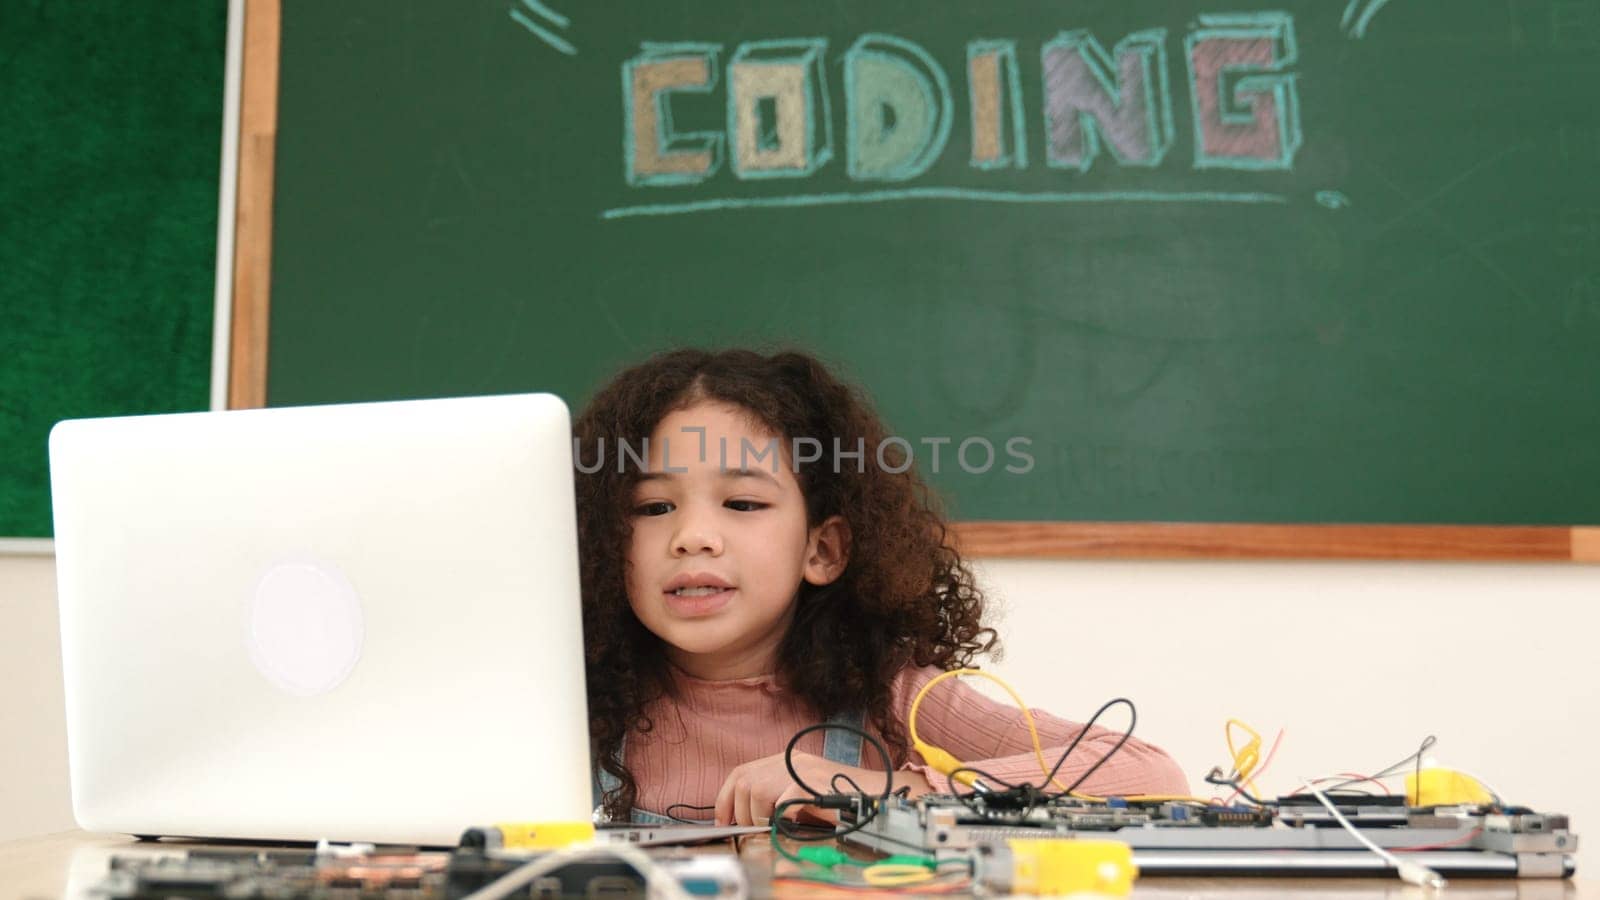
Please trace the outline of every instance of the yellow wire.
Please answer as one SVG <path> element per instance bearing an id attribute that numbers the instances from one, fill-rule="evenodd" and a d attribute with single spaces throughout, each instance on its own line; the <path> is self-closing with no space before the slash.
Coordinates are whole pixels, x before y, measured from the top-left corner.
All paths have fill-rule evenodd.
<path id="1" fill-rule="evenodd" d="M 936 876 L 934 872 L 923 866 L 907 864 L 880 864 L 864 868 L 861 873 L 864 881 L 872 886 L 889 887 L 915 884 L 933 880 Z"/>
<path id="2" fill-rule="evenodd" d="M 1250 775 L 1255 769 L 1260 759 L 1259 754 L 1262 741 L 1260 734 L 1241 720 L 1230 718 L 1225 724 L 1225 737 L 1234 768 L 1234 779 L 1249 787 L 1251 794 L 1259 793 Z M 1233 727 L 1241 728 L 1250 735 L 1250 739 L 1242 748 L 1236 749 L 1234 744 Z"/>
<path id="3" fill-rule="evenodd" d="M 927 760 L 930 756 L 929 749 L 935 750 L 957 764 L 949 770 L 941 770 L 947 775 L 961 764 L 946 752 L 921 741 L 916 730 L 916 720 L 922 700 L 935 685 L 947 679 L 965 675 L 973 675 L 989 679 L 1000 686 L 1010 697 L 1021 711 L 1028 729 L 1033 748 L 1042 773 L 1050 777 L 1050 768 L 1044 756 L 1041 741 L 1031 712 L 1014 689 L 1002 679 L 990 673 L 981 670 L 966 668 L 943 672 L 924 685 L 913 700 L 908 717 L 908 730 L 913 745 Z M 1060 790 L 1065 791 L 1066 787 L 1054 778 L 1050 779 Z M 963 782 L 970 784 L 970 779 Z"/>
<path id="4" fill-rule="evenodd" d="M 974 675 L 986 678 L 998 684 L 1010 697 L 1021 712 L 1028 728 L 1034 752 L 1042 773 L 1061 791 L 1067 792 L 1066 786 L 1050 775 L 1051 769 L 1044 756 L 1041 740 L 1031 712 L 1016 691 L 1004 680 L 988 672 L 975 669 L 958 669 L 944 672 L 936 676 L 920 689 L 914 698 L 908 716 L 908 730 L 913 746 L 933 768 L 947 775 L 963 765 L 945 750 L 922 742 L 916 730 L 916 721 L 921 702 L 934 686 L 944 680 L 965 675 Z M 1203 798 L 1185 795 L 1136 795 L 1122 798 L 1129 801 L 1150 802 L 1191 802 L 1208 805 L 1209 801 Z M 1070 791 L 1069 796 L 1089 802 L 1105 802 L 1106 798 Z M 969 776 L 955 779 L 970 785 L 972 780 Z M 934 759 L 950 764 L 948 769 L 942 768 Z"/>

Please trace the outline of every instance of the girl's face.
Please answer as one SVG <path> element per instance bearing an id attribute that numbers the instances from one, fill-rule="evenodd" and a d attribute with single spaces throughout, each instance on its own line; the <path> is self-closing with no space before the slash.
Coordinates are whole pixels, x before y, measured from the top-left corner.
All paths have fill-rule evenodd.
<path id="1" fill-rule="evenodd" d="M 648 466 L 632 497 L 632 536 L 627 555 L 627 589 L 631 607 L 640 621 L 666 644 L 669 660 L 696 677 L 721 679 L 745 677 L 773 672 L 777 648 L 789 625 L 801 582 L 826 585 L 844 571 L 849 532 L 839 516 L 812 528 L 807 525 L 805 501 L 782 443 L 737 407 L 703 401 L 665 416 L 649 439 Z"/>

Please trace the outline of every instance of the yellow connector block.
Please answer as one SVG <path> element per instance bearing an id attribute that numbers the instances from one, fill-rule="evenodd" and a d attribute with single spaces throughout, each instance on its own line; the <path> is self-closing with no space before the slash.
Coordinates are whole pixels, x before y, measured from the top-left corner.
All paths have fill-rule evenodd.
<path id="1" fill-rule="evenodd" d="M 1420 787 L 1415 773 L 1408 773 L 1405 777 L 1405 786 L 1408 805 L 1413 806 L 1476 805 L 1486 805 L 1494 802 L 1493 795 L 1480 783 L 1466 774 L 1446 768 L 1425 768 L 1420 773 Z"/>
<path id="2" fill-rule="evenodd" d="M 1013 867 L 1011 891 L 1018 894 L 1041 895 L 1058 895 L 1087 892 L 1113 896 L 1124 896 L 1130 893 L 1139 872 L 1132 859 L 1132 848 L 1128 845 L 1117 841 L 1065 839 L 1016 839 L 1007 841 L 1012 854 Z"/>
<path id="3" fill-rule="evenodd" d="M 590 822 L 549 822 L 545 823 L 501 823 L 482 830 L 486 839 L 485 844 L 488 849 L 517 850 L 533 850 L 556 849 L 579 843 L 593 841 L 595 837 L 595 826 Z"/>

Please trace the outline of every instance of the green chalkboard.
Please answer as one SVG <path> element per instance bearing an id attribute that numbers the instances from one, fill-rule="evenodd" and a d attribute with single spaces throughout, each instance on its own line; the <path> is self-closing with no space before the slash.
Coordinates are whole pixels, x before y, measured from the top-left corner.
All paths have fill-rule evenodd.
<path id="1" fill-rule="evenodd" d="M 1591 476 L 1600 434 L 1600 177 L 1600 4 L 1584 0 L 989 0 L 985 2 L 670 0 L 588 3 L 571 0 L 284 0 L 267 400 L 278 405 L 551 388 L 579 406 L 608 373 L 663 346 L 796 343 L 816 349 L 870 388 L 895 433 L 906 438 L 936 482 L 962 519 L 1557 524 L 1600 522 L 1600 480 Z"/>
<path id="2" fill-rule="evenodd" d="M 0 537 L 46 538 L 52 535 L 46 442 L 51 425 L 63 418 L 205 409 L 208 404 L 227 3 L 222 1 L 84 6 L 38 0 L 0 2 L 0 247 Z"/>

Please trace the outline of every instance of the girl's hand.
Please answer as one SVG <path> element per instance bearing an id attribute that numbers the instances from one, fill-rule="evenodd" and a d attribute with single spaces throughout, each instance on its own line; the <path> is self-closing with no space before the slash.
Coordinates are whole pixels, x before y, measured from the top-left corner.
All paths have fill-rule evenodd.
<path id="1" fill-rule="evenodd" d="M 718 793 L 715 804 L 715 822 L 724 825 L 767 825 L 778 802 L 810 798 L 810 794 L 793 782 L 785 766 L 783 753 L 779 753 L 738 766 L 731 772 Z M 846 773 L 867 791 L 882 791 L 884 773 L 876 773 L 832 762 L 812 754 L 796 751 L 791 755 L 795 770 L 807 784 L 821 791 L 828 791 L 830 782 L 836 773 Z"/>
<path id="2" fill-rule="evenodd" d="M 721 825 L 768 825 L 776 805 L 789 800 L 809 799 L 812 795 L 793 782 L 785 766 L 783 753 L 779 753 L 741 765 L 732 771 L 718 793 L 715 804 L 715 822 Z M 885 781 L 885 772 L 843 765 L 812 754 L 796 751 L 792 757 L 795 770 L 808 785 L 820 791 L 829 792 L 834 775 L 842 773 L 850 777 L 866 793 L 875 795 L 882 791 Z M 928 792 L 930 787 L 926 779 L 914 772 L 895 772 L 895 786 L 911 785 L 913 797 Z M 805 807 L 808 814 L 830 822 L 837 821 L 836 811 L 823 811 Z M 800 807 L 793 807 L 787 812 L 791 819 Z"/>

